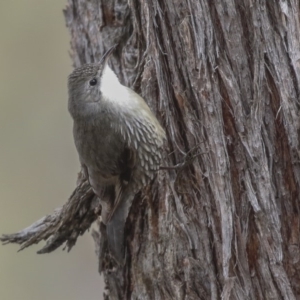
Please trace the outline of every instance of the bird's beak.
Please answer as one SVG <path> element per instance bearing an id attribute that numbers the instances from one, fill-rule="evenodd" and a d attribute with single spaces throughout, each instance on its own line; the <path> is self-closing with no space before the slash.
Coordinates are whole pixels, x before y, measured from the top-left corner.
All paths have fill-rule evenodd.
<path id="1" fill-rule="evenodd" d="M 109 49 L 102 57 L 99 64 L 101 65 L 105 65 L 108 59 L 111 55 L 112 53 L 115 49 L 117 45 L 115 45 Z"/>

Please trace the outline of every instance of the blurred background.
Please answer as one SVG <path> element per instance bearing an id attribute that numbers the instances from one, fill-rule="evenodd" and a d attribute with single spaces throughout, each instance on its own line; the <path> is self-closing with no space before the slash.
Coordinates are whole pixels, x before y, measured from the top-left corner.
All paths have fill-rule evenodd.
<path id="1" fill-rule="evenodd" d="M 66 28 L 62 11 L 66 1 L 13 0 L 15 1 L 0 1 L 0 233 L 13 233 L 22 229 L 63 204 L 74 189 L 79 168 L 78 160 L 72 137 L 72 122 L 67 110 L 67 77 L 72 69 L 72 63 L 68 54 L 70 36 Z M 60 248 L 51 254 L 37 255 L 36 251 L 41 248 L 41 244 L 17 253 L 18 245 L 0 246 L 0 300 L 66 300 L 101 299 L 103 288 L 102 280 L 97 272 L 97 264 L 92 237 L 88 232 L 83 237 L 79 238 L 75 247 L 68 253 Z"/>

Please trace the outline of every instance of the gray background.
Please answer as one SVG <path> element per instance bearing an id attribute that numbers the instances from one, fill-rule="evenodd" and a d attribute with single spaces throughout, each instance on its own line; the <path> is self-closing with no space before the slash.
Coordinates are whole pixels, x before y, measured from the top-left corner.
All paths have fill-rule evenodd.
<path id="1" fill-rule="evenodd" d="M 79 168 L 77 155 L 72 138 L 72 123 L 67 111 L 67 77 L 73 66 L 68 54 L 70 37 L 66 28 L 62 11 L 65 1 L 13 0 L 15 1 L 0 1 L 0 233 L 13 233 L 25 227 L 64 203 L 74 188 Z M 99 299 L 102 287 L 101 279 L 98 275 L 93 243 L 91 235 L 87 233 L 77 241 L 75 248 L 69 253 L 60 249 L 50 255 L 37 255 L 36 251 L 43 245 L 34 246 L 17 254 L 18 245 L 0 246 L 0 299 L 7 300 L 54 300 Z"/>

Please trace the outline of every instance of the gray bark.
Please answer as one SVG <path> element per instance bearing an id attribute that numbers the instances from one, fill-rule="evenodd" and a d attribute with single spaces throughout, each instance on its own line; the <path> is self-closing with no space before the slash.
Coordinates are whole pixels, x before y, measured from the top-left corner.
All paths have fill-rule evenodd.
<path id="1" fill-rule="evenodd" d="M 123 83 L 142 95 L 154 112 L 167 132 L 168 142 L 165 151 L 165 165 L 175 165 L 184 161 L 190 161 L 183 168 L 160 171 L 155 181 L 135 198 L 126 227 L 127 262 L 124 268 L 116 267 L 110 258 L 101 235 L 94 231 L 99 257 L 99 268 L 104 274 L 109 299 L 300 299 L 299 216 L 300 160 L 299 156 L 300 28 L 300 6 L 297 0 L 212 0 L 167 0 L 121 0 L 99 1 L 69 0 L 64 14 L 71 34 L 72 58 L 75 66 L 99 60 L 104 51 L 118 43 L 116 52 L 110 63 Z M 59 245 L 86 230 L 86 224 L 80 232 L 78 224 L 67 231 L 58 226 L 42 238 L 57 237 L 55 247 L 47 246 L 51 251 Z M 80 211 L 83 220 L 95 221 L 88 213 L 96 200 L 89 194 L 89 201 L 79 203 L 71 214 Z M 28 231 L 3 237 L 2 241 L 26 243 Z M 30 235 L 31 242 L 25 246 L 43 239 L 36 235 Z M 81 191 L 83 196 L 91 191 L 86 187 Z"/>

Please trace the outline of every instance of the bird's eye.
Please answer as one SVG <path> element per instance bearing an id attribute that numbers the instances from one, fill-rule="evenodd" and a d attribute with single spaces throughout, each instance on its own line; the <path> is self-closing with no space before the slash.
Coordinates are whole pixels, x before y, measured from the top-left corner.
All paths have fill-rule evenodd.
<path id="1" fill-rule="evenodd" d="M 95 86 L 97 84 L 97 80 L 98 79 L 94 78 L 93 79 L 89 81 L 90 86 Z"/>

